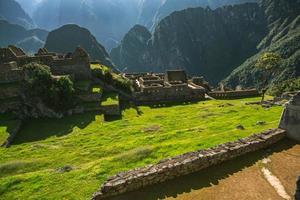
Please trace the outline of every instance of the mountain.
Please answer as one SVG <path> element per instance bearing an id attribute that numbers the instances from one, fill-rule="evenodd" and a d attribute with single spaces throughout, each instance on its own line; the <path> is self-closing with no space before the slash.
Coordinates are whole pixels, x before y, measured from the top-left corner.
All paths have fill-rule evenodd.
<path id="1" fill-rule="evenodd" d="M 29 14 L 29 16 L 32 16 L 33 14 L 36 10 L 40 4 L 41 2 L 42 4 L 43 0 L 14 0 L 18 2 L 25 11 L 25 12 Z"/>
<path id="2" fill-rule="evenodd" d="M 0 45 L 1 47 L 5 47 L 12 44 L 22 48 L 28 53 L 36 53 L 39 48 L 44 46 L 44 42 L 48 34 L 48 32 L 44 30 L 40 29 L 34 29 L 28 30 L 21 26 L 16 24 L 12 24 L 4 20 L 0 20 Z"/>
<path id="3" fill-rule="evenodd" d="M 22 8 L 20 5 L 20 4 L 13 0 L 0 0 L 0 18 L 9 22 L 9 23 L 16 24 L 17 24 L 24 27 L 24 28 L 29 29 L 34 28 L 34 24 L 32 20 L 29 16 Z"/>
<path id="4" fill-rule="evenodd" d="M 261 72 L 254 65 L 264 52 L 274 52 L 280 55 L 283 60 L 277 74 L 271 76 L 269 80 L 271 85 L 280 83 L 284 80 L 300 76 L 300 0 L 264 0 L 260 2 L 260 4 L 265 13 L 266 18 L 268 22 L 268 33 L 258 45 L 259 49 L 259 52 L 248 59 L 228 76 L 224 81 L 225 85 L 232 87 L 236 87 L 238 84 L 244 87 L 251 86 L 261 86 L 260 82 Z"/>
<path id="5" fill-rule="evenodd" d="M 177 11 L 183 10 L 189 8 L 203 7 L 204 8 L 209 7 L 213 9 L 227 5 L 242 4 L 248 2 L 257 2 L 257 0 L 166 0 L 158 9 L 153 17 L 151 26 L 148 26 L 152 31 L 160 21 L 161 20 L 172 13 L 172 12 Z"/>
<path id="6" fill-rule="evenodd" d="M 39 5 L 33 14 L 33 18 L 37 25 L 42 28 L 48 30 L 53 30 L 63 25 L 72 23 L 88 29 L 96 36 L 97 40 L 101 42 L 109 50 L 115 46 L 124 35 L 136 22 L 138 14 L 137 3 L 140 0 L 113 0 L 115 1 L 107 0 L 66 0 L 44 0 Z"/>
<path id="7" fill-rule="evenodd" d="M 28 12 L 32 13 L 32 17 L 37 25 L 41 28 L 48 30 L 52 30 L 67 24 L 76 24 L 82 27 L 89 29 L 99 42 L 105 46 L 108 51 L 117 46 L 126 33 L 136 24 L 139 24 L 145 26 L 149 29 L 157 25 L 160 20 L 175 11 L 181 10 L 190 7 L 206 6 L 210 5 L 214 8 L 224 5 L 239 3 L 247 1 L 257 1 L 255 0 L 100 0 L 35 0 L 29 4 L 33 7 L 28 9 L 28 0 L 17 0 L 27 8 Z"/>
<path id="8" fill-rule="evenodd" d="M 122 65 L 122 70 L 125 71 L 129 70 L 132 71 L 144 71 L 140 68 L 145 65 L 145 60 L 147 53 L 147 43 L 149 39 L 150 39 L 152 35 L 151 34 L 146 27 L 139 25 L 135 25 L 125 36 L 121 43 L 121 45 L 116 48 L 112 49 L 110 55 L 112 59 L 117 65 L 121 67 Z"/>
<path id="9" fill-rule="evenodd" d="M 184 68 L 191 74 L 198 75 L 204 75 L 210 82 L 215 84 L 227 76 L 238 66 L 251 56 L 257 52 L 256 45 L 264 38 L 267 33 L 267 20 L 265 19 L 263 10 L 259 7 L 257 3 L 248 3 L 234 6 L 227 6 L 213 10 L 209 8 L 192 8 L 181 11 L 175 12 L 162 20 L 157 26 L 154 32 L 150 37 L 145 28 L 138 28 L 134 27 L 124 38 L 119 46 L 111 51 L 111 56 L 115 64 L 120 68 L 129 72 L 140 71 L 152 71 L 161 72 L 167 69 Z"/>
<path id="10" fill-rule="evenodd" d="M 80 46 L 84 48 L 92 59 L 98 60 L 103 64 L 110 67 L 114 66 L 112 63 L 108 54 L 103 46 L 97 42 L 96 38 L 91 34 L 89 30 L 86 29 L 73 24 L 68 24 L 70 25 L 65 25 L 55 30 L 51 31 L 48 35 L 45 45 L 45 47 L 50 51 L 56 52 L 63 53 L 73 52 L 76 47 Z"/>

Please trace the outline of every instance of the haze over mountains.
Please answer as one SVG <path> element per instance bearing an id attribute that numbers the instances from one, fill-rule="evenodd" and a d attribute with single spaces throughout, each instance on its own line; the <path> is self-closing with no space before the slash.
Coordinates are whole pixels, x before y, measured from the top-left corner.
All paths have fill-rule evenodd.
<path id="1" fill-rule="evenodd" d="M 40 28 L 50 31 L 68 23 L 73 23 L 89 29 L 99 42 L 104 45 L 107 49 L 109 51 L 118 44 L 118 43 L 129 30 L 136 24 L 140 24 L 145 26 L 149 29 L 154 29 L 155 25 L 163 18 L 172 13 L 173 11 L 180 10 L 190 7 L 207 6 L 214 8 L 225 5 L 254 1 L 256 0 L 100 0 L 37 0 L 33 1 L 29 0 L 18 0 L 18 1 L 26 11 L 30 13 L 36 25 Z"/>
<path id="2" fill-rule="evenodd" d="M 294 77 L 298 77 L 300 73 L 300 54 L 299 50 L 300 38 L 300 19 L 299 15 L 300 7 L 300 0 L 143 0 L 0 0 L 0 47 L 15 44 L 30 53 L 36 52 L 38 48 L 45 46 L 54 51 L 65 53 L 73 51 L 76 46 L 83 46 L 93 59 L 99 60 L 104 64 L 114 67 L 114 63 L 121 70 L 130 72 L 143 71 L 162 71 L 172 68 L 185 68 L 190 74 L 203 75 L 214 85 L 223 80 L 226 85 L 233 87 L 240 85 L 245 87 L 257 85 L 261 72 L 254 67 L 256 61 L 264 51 L 276 52 L 284 58 L 279 73 L 270 78 L 271 82 L 278 82 Z M 64 45 L 65 41 L 69 45 Z"/>

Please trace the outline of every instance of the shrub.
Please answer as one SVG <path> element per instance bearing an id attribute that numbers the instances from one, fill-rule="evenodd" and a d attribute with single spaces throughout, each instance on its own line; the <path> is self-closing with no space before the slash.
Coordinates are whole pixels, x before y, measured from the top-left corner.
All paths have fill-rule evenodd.
<path id="1" fill-rule="evenodd" d="M 24 94 L 27 100 L 30 101 L 36 98 L 40 99 L 45 105 L 57 111 L 62 111 L 68 109 L 74 105 L 73 101 L 74 97 L 74 88 L 73 83 L 68 76 L 57 77 L 53 77 L 51 74 L 50 68 L 47 66 L 35 63 L 30 63 L 24 67 L 25 80 L 24 83 Z"/>
<path id="2" fill-rule="evenodd" d="M 109 68 L 105 67 L 100 67 L 102 68 L 96 68 L 92 69 L 92 72 L 93 76 L 100 79 L 104 82 L 112 85 L 118 89 L 125 91 L 123 92 L 131 93 L 132 91 L 132 82 L 129 80 L 122 77 L 118 75 L 113 75 Z"/>
<path id="3" fill-rule="evenodd" d="M 273 86 L 269 91 L 270 94 L 274 96 L 280 96 L 285 92 L 291 92 L 300 90 L 300 78 L 293 78 L 295 79 L 290 79 L 282 82 Z"/>

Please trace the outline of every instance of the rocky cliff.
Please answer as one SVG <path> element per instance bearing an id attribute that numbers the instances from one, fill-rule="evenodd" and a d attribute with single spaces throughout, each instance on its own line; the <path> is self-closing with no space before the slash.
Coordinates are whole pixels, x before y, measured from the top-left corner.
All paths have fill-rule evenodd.
<path id="1" fill-rule="evenodd" d="M 98 60 L 104 65 L 111 67 L 113 67 L 113 65 L 108 54 L 103 46 L 97 42 L 96 38 L 86 29 L 73 24 L 69 24 L 52 31 L 49 34 L 46 41 L 45 46 L 49 51 L 64 53 L 72 52 L 76 47 L 80 46 L 86 50 L 92 60 Z"/>
<path id="2" fill-rule="evenodd" d="M 256 46 L 264 37 L 267 33 L 267 21 L 264 16 L 264 13 L 256 3 L 247 3 L 242 5 L 228 6 L 214 10 L 201 8 L 194 8 L 188 9 L 174 13 L 164 19 L 159 23 L 150 39 L 146 40 L 149 36 L 137 43 L 138 38 L 142 38 L 144 30 L 140 32 L 134 29 L 129 32 L 130 38 L 127 34 L 118 48 L 112 51 L 112 56 L 117 65 L 127 71 L 163 71 L 167 69 L 182 68 L 186 69 L 191 74 L 199 74 L 203 75 L 211 82 L 216 83 L 230 74 L 230 72 L 242 63 L 246 59 L 257 52 Z M 139 64 L 139 66 L 130 66 L 131 63 Z M 137 38 L 131 38 L 134 34 Z M 132 51 L 133 48 L 138 51 Z"/>

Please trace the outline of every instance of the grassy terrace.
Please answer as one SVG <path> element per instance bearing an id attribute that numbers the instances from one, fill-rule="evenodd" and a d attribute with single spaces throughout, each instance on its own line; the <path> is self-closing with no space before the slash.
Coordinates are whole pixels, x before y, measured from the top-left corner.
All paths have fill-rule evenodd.
<path id="1" fill-rule="evenodd" d="M 246 106 L 244 102 L 258 101 L 259 97 L 239 100 L 221 101 L 208 101 L 185 105 L 177 105 L 159 108 L 153 107 L 140 107 L 136 109 L 131 108 L 124 111 L 122 120 L 105 122 L 102 115 L 98 115 L 91 113 L 69 117 L 58 120 L 31 120 L 26 122 L 14 145 L 8 149 L 0 148 L 0 199 L 88 199 L 99 187 L 107 177 L 118 172 L 154 163 L 164 158 L 199 149 L 211 147 L 224 142 L 235 140 L 266 129 L 277 127 L 282 109 L 280 106 L 265 109 L 257 105 Z M 68 172 L 61 172 L 60 167 L 71 166 L 72 170 Z M 236 130 L 237 124 L 242 124 L 246 130 Z M 257 125 L 257 121 L 266 121 L 265 125 Z"/>
<path id="2" fill-rule="evenodd" d="M 103 95 L 103 99 L 101 103 L 102 106 L 114 105 L 118 105 L 119 103 L 118 98 L 118 94 L 114 93 L 106 93 Z"/>

